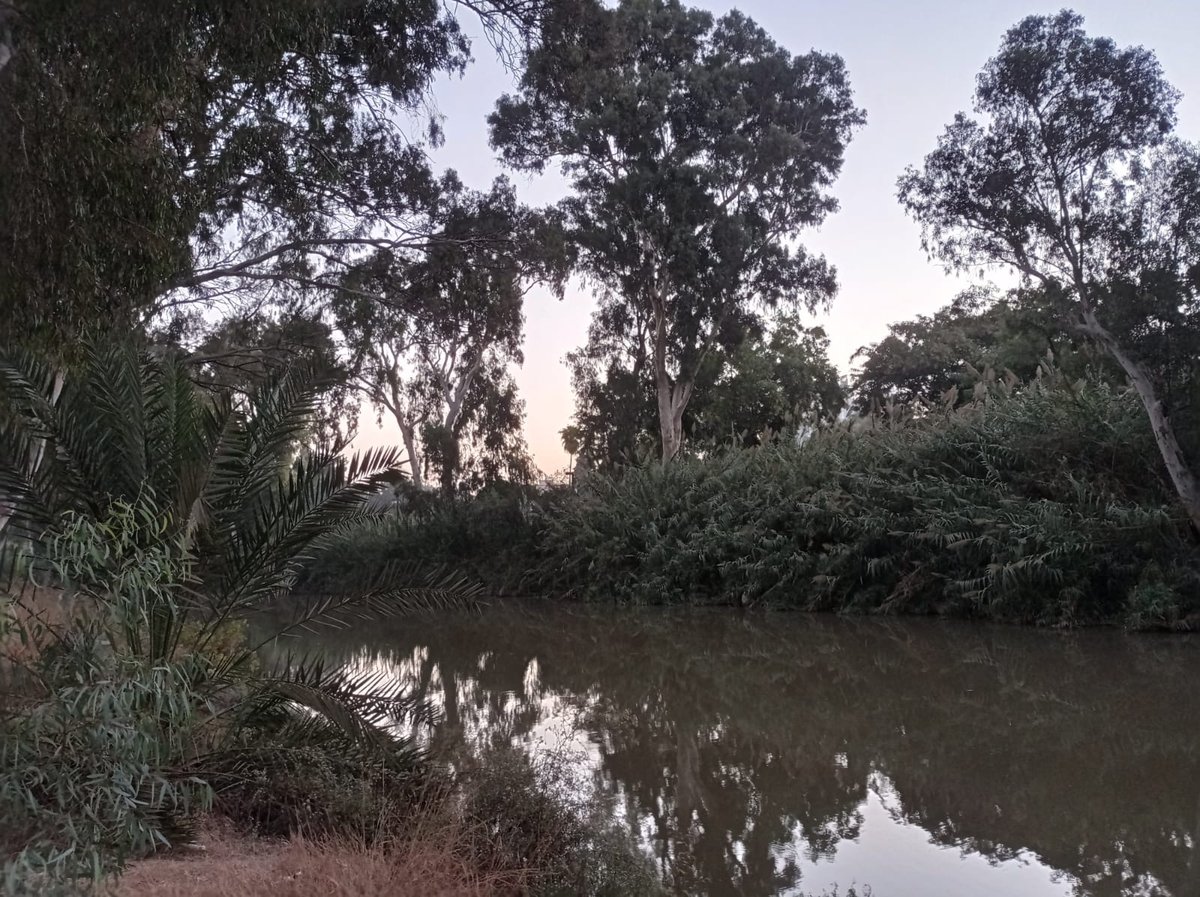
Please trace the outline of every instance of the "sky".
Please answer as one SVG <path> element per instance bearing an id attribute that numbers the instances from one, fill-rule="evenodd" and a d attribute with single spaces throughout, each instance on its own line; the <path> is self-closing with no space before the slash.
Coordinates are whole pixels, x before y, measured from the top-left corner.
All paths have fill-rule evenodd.
<path id="1" fill-rule="evenodd" d="M 848 375 L 855 351 L 886 336 L 888 324 L 935 311 L 980 278 L 952 274 L 927 259 L 920 246 L 918 225 L 907 218 L 895 199 L 895 181 L 907 165 L 920 163 L 957 110 L 969 111 L 976 75 L 997 49 L 1004 32 L 1026 15 L 1054 13 L 1067 4 L 1085 17 L 1087 32 L 1113 38 L 1120 46 L 1138 44 L 1155 51 L 1167 77 L 1185 95 L 1179 109 L 1179 136 L 1200 140 L 1200 0 L 1058 0 L 921 0 L 912 3 L 883 0 L 691 0 L 691 4 L 720 15 L 736 8 L 755 19 L 780 44 L 796 54 L 812 49 L 839 54 L 845 60 L 858 105 L 867 111 L 867 124 L 854 135 L 833 192 L 842 207 L 819 228 L 801 233 L 800 240 L 809 249 L 824 254 L 838 270 L 839 292 L 829 312 L 809 317 L 829 334 L 831 359 Z M 536 464 L 549 474 L 567 466 L 558 431 L 572 422 L 573 395 L 563 356 L 584 342 L 595 299 L 574 283 L 561 301 L 537 289 L 526 300 L 525 364 L 514 373 L 526 404 L 526 437 Z M 438 166 L 456 169 L 466 184 L 483 189 L 504 170 L 488 145 L 486 119 L 500 94 L 514 91 L 514 80 L 482 38 L 474 42 L 475 61 L 463 76 L 445 77 L 434 87 L 434 102 L 443 119 L 445 142 L 430 153 Z M 523 201 L 534 206 L 554 202 L 566 195 L 568 183 L 556 173 L 536 178 L 507 171 Z M 377 428 L 369 411 L 360 422 L 361 444 L 400 443 L 395 425 Z M 1003 273 L 981 272 L 983 279 L 1003 279 Z"/>

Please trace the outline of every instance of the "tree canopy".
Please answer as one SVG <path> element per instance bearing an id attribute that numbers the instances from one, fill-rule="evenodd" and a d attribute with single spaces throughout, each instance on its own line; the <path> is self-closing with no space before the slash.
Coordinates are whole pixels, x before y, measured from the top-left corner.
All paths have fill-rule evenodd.
<path id="1" fill-rule="evenodd" d="M 925 247 L 955 267 L 1002 264 L 1068 303 L 1071 326 L 1103 347 L 1123 371 L 1143 402 L 1168 474 L 1196 526 L 1200 529 L 1200 487 L 1188 448 L 1181 443 L 1171 414 L 1194 395 L 1198 287 L 1200 275 L 1200 149 L 1173 137 L 1179 93 L 1167 82 L 1153 53 L 1141 47 L 1119 48 L 1112 40 L 1087 36 L 1080 15 L 1067 10 L 1052 16 L 1030 16 L 1013 27 L 979 76 L 974 100 L 980 119 L 958 113 L 920 169 L 910 168 L 899 180 L 900 201 L 923 226 Z"/>
<path id="2" fill-rule="evenodd" d="M 376 410 L 389 413 L 399 428 L 406 447 L 412 482 L 421 486 L 427 463 L 434 462 L 448 491 L 463 461 L 464 438 L 481 451 L 486 470 L 495 474 L 523 453 L 523 443 L 512 441 L 519 433 L 524 413 L 508 368 L 523 361 L 524 297 L 533 284 L 546 283 L 560 291 L 568 262 L 556 215 L 539 213 L 519 203 L 511 182 L 501 177 L 486 192 L 467 189 L 452 172 L 441 179 L 430 219 L 439 238 L 420 253 L 383 248 L 349 272 L 333 298 L 334 319 L 344 338 L 352 381 Z"/>
<path id="3" fill-rule="evenodd" d="M 718 19 L 673 0 L 626 0 L 609 9 L 594 3 L 562 3 L 546 20 L 541 43 L 528 58 L 519 93 L 501 98 L 490 120 L 492 141 L 507 164 L 537 172 L 558 161 L 575 189 L 564 205 L 582 271 L 601 289 L 597 329 L 632 346 L 652 374 L 663 458 L 674 458 L 682 443 L 682 419 L 707 355 L 740 339 L 740 322 L 752 307 L 817 307 L 830 301 L 835 289 L 834 271 L 823 258 L 809 254 L 792 239 L 838 208 L 828 190 L 841 167 L 845 146 L 864 116 L 854 105 L 842 59 L 815 51 L 794 56 L 745 15 L 734 11 Z"/>
<path id="4" fill-rule="evenodd" d="M 768 438 L 794 439 L 819 426 L 832 424 L 845 407 L 846 395 L 838 371 L 828 358 L 828 340 L 821 328 L 804 328 L 794 315 L 781 315 L 771 322 L 748 321 L 742 343 L 711 353 L 698 373 L 695 394 L 683 417 L 682 430 L 687 438 L 703 448 L 726 445 L 756 445 Z M 593 464 L 606 468 L 627 464 L 658 448 L 653 379 L 645 368 L 629 368 L 620 354 L 592 355 L 596 342 L 569 356 L 577 402 L 576 424 L 569 428 L 573 446 Z"/>
<path id="5" fill-rule="evenodd" d="M 423 114 L 421 103 L 435 74 L 464 67 L 469 45 L 456 18 L 433 0 L 397 0 L 387 3 L 275 0 L 259 3 L 138 0 L 100 4 L 76 0 L 5 3 L 5 62 L 0 72 L 0 281 L 5 333 L 62 350 L 86 330 L 127 330 L 174 308 L 232 298 L 244 305 L 329 286 L 344 264 L 380 247 L 425 245 L 432 236 L 422 214 L 436 183 L 415 133 L 438 140 L 437 119 Z M 508 32 L 531 34 L 540 11 L 539 0 L 478 0 L 472 3 L 498 40 Z"/>
<path id="6" fill-rule="evenodd" d="M 1042 291 L 1016 291 L 998 297 L 986 290 L 966 290 L 932 316 L 920 316 L 890 325 L 886 338 L 859 349 L 854 358 L 860 362 L 854 385 L 854 406 L 864 413 L 893 404 L 907 406 L 934 406 L 947 401 L 951 404 L 972 400 L 977 385 L 991 376 L 1027 381 L 1036 376 L 1040 365 L 1051 358 L 1056 368 L 1073 376 L 1083 375 L 1088 364 L 1096 360 L 1082 335 L 1071 331 Z"/>

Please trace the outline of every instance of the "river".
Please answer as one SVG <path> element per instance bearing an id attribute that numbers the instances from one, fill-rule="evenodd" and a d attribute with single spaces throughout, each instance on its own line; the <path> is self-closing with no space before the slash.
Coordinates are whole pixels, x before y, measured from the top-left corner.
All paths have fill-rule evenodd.
<path id="1" fill-rule="evenodd" d="M 611 798 L 616 812 L 679 895 L 765 897 L 869 886 L 875 897 L 1196 897 L 1200 890 L 1200 643 L 1188 637 L 1129 635 L 1113 631 L 1056 632 L 932 620 L 841 619 L 800 615 L 497 603 L 486 609 L 356 627 L 322 636 L 322 649 L 339 662 L 396 676 L 441 708 L 440 735 L 478 742 L 498 739 L 565 756 Z"/>

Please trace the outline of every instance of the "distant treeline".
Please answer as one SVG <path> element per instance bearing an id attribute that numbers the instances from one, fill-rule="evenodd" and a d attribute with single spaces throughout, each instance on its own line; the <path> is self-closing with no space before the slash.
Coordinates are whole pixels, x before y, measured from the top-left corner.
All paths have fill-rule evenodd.
<path id="1" fill-rule="evenodd" d="M 1174 500 L 1136 398 L 1127 390 L 1095 381 L 1070 382 L 1052 371 L 1022 389 L 994 383 L 988 397 L 905 420 L 876 415 L 821 432 L 804 442 L 775 440 L 755 447 L 716 450 L 668 465 L 654 462 L 610 473 L 582 475 L 574 488 L 548 492 L 492 490 L 468 501 L 429 500 L 353 536 L 318 575 L 337 577 L 366 563 L 416 557 L 463 568 L 497 591 L 627 602 L 760 605 L 818 611 L 941 614 L 1050 625 L 1117 623 L 1134 628 L 1190 628 L 1200 620 L 1200 560 L 1186 515 Z"/>

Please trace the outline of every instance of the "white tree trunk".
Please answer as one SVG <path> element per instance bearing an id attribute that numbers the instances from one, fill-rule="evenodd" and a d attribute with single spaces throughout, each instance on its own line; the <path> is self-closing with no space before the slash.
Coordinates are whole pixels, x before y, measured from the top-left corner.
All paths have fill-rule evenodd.
<path id="1" fill-rule="evenodd" d="M 667 384 L 658 388 L 658 406 L 662 447 L 662 459 L 664 463 L 672 461 L 681 451 L 683 442 L 682 419 L 686 401 L 678 401 L 678 388 Z"/>
<path id="2" fill-rule="evenodd" d="M 1102 326 L 1091 310 L 1084 310 L 1085 330 L 1096 338 L 1114 358 L 1129 378 L 1147 413 L 1158 448 L 1173 485 L 1196 531 L 1200 534 L 1200 484 L 1185 457 L 1155 384 L 1147 369 L 1120 346 L 1114 336 Z"/>
<path id="3" fill-rule="evenodd" d="M 397 415 L 397 420 L 404 444 L 410 469 L 410 475 L 412 483 L 418 489 L 423 488 L 423 480 L 422 461 L 417 442 L 417 437 L 415 424 L 401 419 Z"/>
<path id="4" fill-rule="evenodd" d="M 673 382 L 667 367 L 665 302 L 660 302 L 655 311 L 653 346 L 657 402 L 662 444 L 662 460 L 665 465 L 678 456 L 683 444 L 682 418 L 692 392 L 694 381 L 680 377 Z"/>

